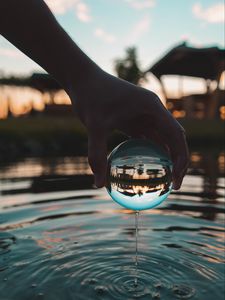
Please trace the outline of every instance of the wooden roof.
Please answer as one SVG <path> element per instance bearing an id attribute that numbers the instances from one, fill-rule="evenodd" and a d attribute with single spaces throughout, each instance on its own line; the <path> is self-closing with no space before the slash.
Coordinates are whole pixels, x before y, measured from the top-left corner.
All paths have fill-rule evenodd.
<path id="1" fill-rule="evenodd" d="M 225 63 L 225 49 L 221 49 L 217 47 L 199 48 L 195 48 L 187 46 L 186 43 L 177 46 L 171 50 L 163 57 L 150 68 L 147 72 L 152 72 L 158 79 L 163 75 L 176 75 L 196 77 L 213 80 L 218 80 L 225 68 L 224 61 Z"/>

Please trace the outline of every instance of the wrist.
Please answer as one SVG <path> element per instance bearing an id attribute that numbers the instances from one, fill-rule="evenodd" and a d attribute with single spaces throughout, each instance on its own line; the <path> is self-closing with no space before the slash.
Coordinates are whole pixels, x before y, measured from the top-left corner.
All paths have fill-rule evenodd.
<path id="1" fill-rule="evenodd" d="M 101 68 L 88 58 L 87 57 L 87 61 L 83 61 L 79 62 L 79 65 L 75 63 L 72 63 L 67 73 L 66 79 L 65 81 L 64 88 L 67 93 L 71 99 L 73 105 L 74 103 L 75 105 L 76 100 L 81 94 L 88 93 L 88 91 L 92 89 L 91 87 L 95 86 L 98 82 L 99 78 L 104 71 Z"/>

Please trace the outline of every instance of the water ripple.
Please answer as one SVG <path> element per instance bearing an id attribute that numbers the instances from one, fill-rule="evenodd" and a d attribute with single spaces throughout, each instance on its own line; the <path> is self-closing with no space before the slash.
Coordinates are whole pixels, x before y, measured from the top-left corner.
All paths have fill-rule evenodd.
<path id="1" fill-rule="evenodd" d="M 1 299 L 20 300 L 40 299 L 55 300 L 84 300 L 102 299 L 106 300 L 157 299 L 169 300 L 184 299 L 202 300 L 223 299 L 224 283 L 224 229 L 222 224 L 216 222 L 185 215 L 179 215 L 175 209 L 168 204 L 169 209 L 157 209 L 141 214 L 139 236 L 138 285 L 134 285 L 136 276 L 134 261 L 135 244 L 134 217 L 130 211 L 118 209 L 112 202 L 86 196 L 82 198 L 70 196 L 60 199 L 52 197 L 49 202 L 47 195 L 41 199 L 27 201 L 25 205 L 15 206 L 4 208 L 2 216 L 5 221 L 1 223 L 0 242 L 0 291 Z"/>
<path id="2" fill-rule="evenodd" d="M 27 236 L 18 240 L 15 246 L 16 250 L 11 253 L 11 265 L 10 270 L 5 270 L 4 278 L 8 278 L 0 285 L 0 293 L 10 299 L 35 299 L 42 296 L 48 299 L 74 299 L 76 294 L 76 299 L 96 299 L 100 298 L 105 300 L 112 299 L 211 299 L 212 295 L 220 299 L 220 292 L 223 288 L 223 280 L 222 269 L 215 271 L 214 266 L 197 254 L 187 250 L 182 243 L 176 247 L 167 247 L 164 236 L 159 236 L 160 242 L 156 238 L 156 242 L 149 246 L 149 240 L 140 233 L 138 286 L 134 285 L 135 272 L 134 263 L 134 241 L 130 239 L 124 240 L 124 231 L 114 228 L 114 237 L 105 229 L 96 232 L 83 230 L 73 224 L 69 226 L 51 228 L 43 234 L 37 232 L 38 226 L 35 230 L 35 236 Z M 8 289 L 12 284 L 17 282 L 18 277 L 23 284 L 15 289 Z"/>

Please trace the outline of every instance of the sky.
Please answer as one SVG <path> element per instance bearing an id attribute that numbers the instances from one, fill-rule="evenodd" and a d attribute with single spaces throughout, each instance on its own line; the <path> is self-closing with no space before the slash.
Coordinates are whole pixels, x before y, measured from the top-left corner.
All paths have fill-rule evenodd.
<path id="1" fill-rule="evenodd" d="M 149 67 L 171 48 L 185 40 L 193 46 L 201 47 L 215 45 L 224 47 L 224 5 L 223 1 L 217 0 L 45 0 L 55 15 L 58 21 L 81 48 L 86 53 L 101 67 L 110 73 L 114 73 L 113 63 L 115 59 L 124 57 L 125 49 L 130 46 L 136 46 L 138 51 L 139 60 L 144 70 Z M 21 74 L 25 75 L 34 71 L 43 71 L 40 67 L 18 50 L 0 35 L 0 73 L 9 74 Z"/>

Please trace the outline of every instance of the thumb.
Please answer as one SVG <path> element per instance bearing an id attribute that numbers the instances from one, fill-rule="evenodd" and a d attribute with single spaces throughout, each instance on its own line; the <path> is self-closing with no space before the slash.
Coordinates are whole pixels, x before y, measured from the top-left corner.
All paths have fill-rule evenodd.
<path id="1" fill-rule="evenodd" d="M 105 132 L 101 129 L 97 128 L 93 128 L 89 130 L 88 141 L 88 160 L 95 177 L 95 185 L 100 188 L 104 186 L 105 184 L 106 179 L 107 159 L 107 143 L 106 136 Z"/>

